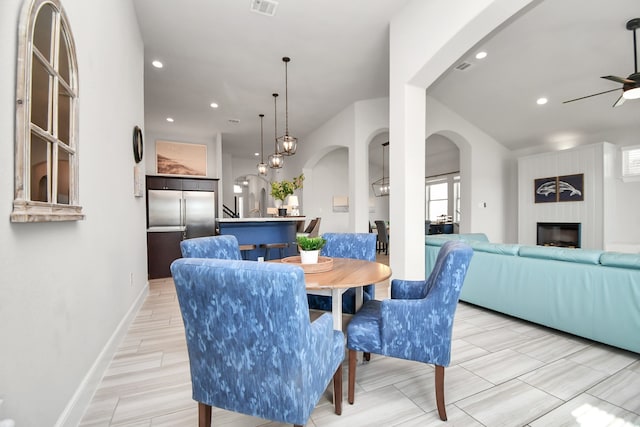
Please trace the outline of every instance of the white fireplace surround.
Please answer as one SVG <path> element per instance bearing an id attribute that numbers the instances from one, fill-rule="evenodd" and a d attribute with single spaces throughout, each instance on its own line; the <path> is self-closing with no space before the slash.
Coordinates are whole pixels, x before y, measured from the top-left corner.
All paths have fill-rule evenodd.
<path id="1" fill-rule="evenodd" d="M 605 249 L 605 244 L 615 212 L 615 180 L 613 173 L 616 156 L 616 146 L 606 142 L 566 150 L 527 156 L 518 159 L 518 244 L 537 245 L 537 223 L 581 223 L 581 247 L 585 249 Z M 535 203 L 534 194 L 534 179 L 577 174 L 584 174 L 584 201 Z"/>

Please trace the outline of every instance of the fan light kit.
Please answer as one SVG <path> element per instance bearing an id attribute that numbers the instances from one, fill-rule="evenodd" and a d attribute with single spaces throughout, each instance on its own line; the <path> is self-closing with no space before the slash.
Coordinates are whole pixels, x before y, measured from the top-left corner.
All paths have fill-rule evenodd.
<path id="1" fill-rule="evenodd" d="M 626 29 L 633 32 L 634 72 L 625 78 L 612 75 L 606 76 L 602 76 L 601 78 L 613 81 L 617 83 L 621 83 L 623 92 L 616 102 L 612 107 L 617 107 L 623 104 L 626 99 L 636 99 L 640 98 L 640 74 L 638 71 L 637 44 L 636 35 L 636 31 L 640 26 L 640 18 L 635 18 L 628 21 L 626 25 Z M 614 89 L 562 102 L 567 103 L 584 99 L 603 94 L 609 93 L 620 89 L 621 88 Z"/>

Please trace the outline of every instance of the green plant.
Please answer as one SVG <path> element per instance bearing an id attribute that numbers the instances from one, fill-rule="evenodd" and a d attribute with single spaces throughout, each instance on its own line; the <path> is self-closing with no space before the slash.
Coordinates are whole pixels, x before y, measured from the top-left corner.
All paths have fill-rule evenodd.
<path id="1" fill-rule="evenodd" d="M 304 175 L 303 173 L 297 177 L 294 177 L 293 180 L 289 181 L 288 180 L 276 181 L 271 182 L 271 196 L 278 200 L 284 201 L 287 196 L 293 194 L 295 190 L 303 187 Z"/>
<path id="2" fill-rule="evenodd" d="M 316 237 L 298 236 L 296 240 L 301 250 L 310 251 L 316 250 L 320 250 L 326 243 L 326 239 L 320 236 Z"/>

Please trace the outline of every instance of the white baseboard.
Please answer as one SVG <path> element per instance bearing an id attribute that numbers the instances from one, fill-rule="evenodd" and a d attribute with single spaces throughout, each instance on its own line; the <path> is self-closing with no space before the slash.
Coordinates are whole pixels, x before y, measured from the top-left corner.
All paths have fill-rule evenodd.
<path id="1" fill-rule="evenodd" d="M 126 334 L 131 323 L 135 318 L 147 295 L 149 288 L 147 282 L 124 317 L 122 319 L 93 364 L 79 385 L 76 391 L 55 424 L 55 427 L 74 427 L 79 424 L 95 392 L 119 345 Z"/>

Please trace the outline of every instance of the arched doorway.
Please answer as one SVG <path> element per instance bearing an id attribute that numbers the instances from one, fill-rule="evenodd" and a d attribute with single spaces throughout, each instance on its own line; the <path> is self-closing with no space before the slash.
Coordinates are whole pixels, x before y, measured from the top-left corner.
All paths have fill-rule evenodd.
<path id="1" fill-rule="evenodd" d="M 425 234 L 458 233 L 462 211 L 461 206 L 460 155 L 460 151 L 455 143 L 445 136 L 438 134 L 432 134 L 425 140 Z"/>

